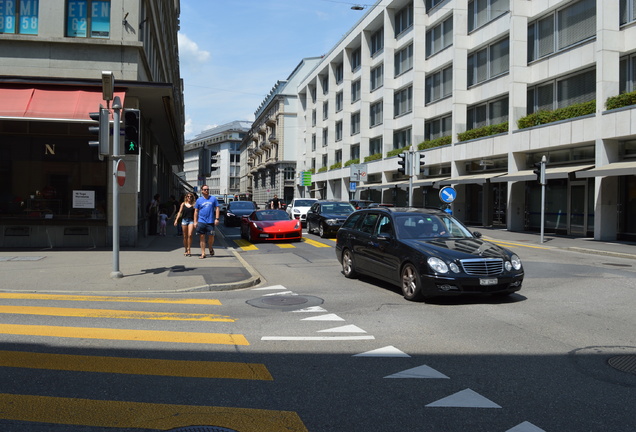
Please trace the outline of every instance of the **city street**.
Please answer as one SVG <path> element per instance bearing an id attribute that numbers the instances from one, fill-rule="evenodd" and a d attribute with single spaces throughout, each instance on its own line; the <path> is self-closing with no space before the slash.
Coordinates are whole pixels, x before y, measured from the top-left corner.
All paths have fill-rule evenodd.
<path id="1" fill-rule="evenodd" d="M 248 288 L 220 292 L 129 295 L 1 293 L 0 431 L 47 431 L 168 430 L 197 425 L 232 431 L 478 431 L 489 432 L 634 431 L 636 424 L 631 408 L 636 397 L 636 374 L 619 370 L 621 359 L 633 360 L 636 350 L 634 304 L 636 300 L 635 261 L 626 259 L 558 250 L 532 244 L 506 244 L 521 256 L 527 273 L 522 291 L 507 298 L 452 298 L 417 304 L 404 300 L 397 288 L 369 278 L 350 280 L 343 276 L 334 251 L 335 241 L 306 233 L 303 243 L 251 244 L 239 239 L 238 228 L 222 228 L 228 247 L 234 247 L 261 276 L 261 284 Z"/>

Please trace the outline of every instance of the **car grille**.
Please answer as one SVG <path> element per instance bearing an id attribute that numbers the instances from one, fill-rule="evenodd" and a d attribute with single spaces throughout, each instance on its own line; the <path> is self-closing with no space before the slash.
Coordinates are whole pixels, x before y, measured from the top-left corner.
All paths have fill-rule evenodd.
<path id="1" fill-rule="evenodd" d="M 480 276 L 487 276 L 499 274 L 503 273 L 503 267 L 504 267 L 502 259 L 466 259 L 460 261 L 463 269 L 466 274 Z"/>

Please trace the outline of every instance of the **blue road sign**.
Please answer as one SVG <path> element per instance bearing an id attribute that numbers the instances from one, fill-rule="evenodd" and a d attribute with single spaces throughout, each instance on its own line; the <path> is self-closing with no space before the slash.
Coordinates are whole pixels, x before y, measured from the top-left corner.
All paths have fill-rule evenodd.
<path id="1" fill-rule="evenodd" d="M 447 186 L 445 187 L 444 187 L 440 190 L 439 195 L 440 199 L 445 203 L 451 203 L 456 199 L 457 193 L 455 189 L 451 186 Z"/>

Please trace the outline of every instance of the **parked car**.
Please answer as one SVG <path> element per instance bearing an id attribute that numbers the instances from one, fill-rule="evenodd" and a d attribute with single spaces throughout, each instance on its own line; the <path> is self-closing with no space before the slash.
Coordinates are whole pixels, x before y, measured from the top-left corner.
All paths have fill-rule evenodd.
<path id="1" fill-rule="evenodd" d="M 290 217 L 301 221 L 304 225 L 306 221 L 306 216 L 307 212 L 312 205 L 319 200 L 312 198 L 294 198 L 291 202 L 287 207 L 286 210 Z"/>
<path id="2" fill-rule="evenodd" d="M 241 220 L 242 216 L 247 215 L 251 213 L 256 210 L 256 206 L 250 201 L 232 201 L 227 204 L 227 206 L 224 218 L 224 225 L 228 227 L 231 226 L 238 226 L 241 224 Z"/>
<path id="3" fill-rule="evenodd" d="M 431 297 L 468 294 L 508 295 L 521 289 L 524 273 L 520 258 L 512 251 L 481 239 L 478 232 L 471 233 L 464 225 L 442 210 L 429 208 L 390 208 L 376 207 L 357 211 L 348 218 L 337 234 L 336 253 L 345 277 L 352 278 L 359 274 L 371 276 L 399 286 L 407 300 L 423 300 Z"/>
<path id="4" fill-rule="evenodd" d="M 373 201 L 369 200 L 351 200 L 350 202 L 354 207 L 357 210 L 369 207 L 370 205 L 375 204 Z"/>
<path id="5" fill-rule="evenodd" d="M 373 202 L 368 205 L 369 208 L 378 207 L 394 207 L 394 204 L 384 203 L 375 203 Z"/>
<path id="6" fill-rule="evenodd" d="M 356 210 L 349 202 L 339 201 L 316 201 L 308 211 L 306 217 L 307 231 L 317 233 L 322 237 L 332 236 L 338 231 L 349 215 Z"/>
<path id="7" fill-rule="evenodd" d="M 252 243 L 259 241 L 288 240 L 300 241 L 302 237 L 302 225 L 300 220 L 291 219 L 285 211 L 273 209 L 256 210 L 248 215 L 242 217 L 241 222 L 241 237 L 245 238 Z"/>

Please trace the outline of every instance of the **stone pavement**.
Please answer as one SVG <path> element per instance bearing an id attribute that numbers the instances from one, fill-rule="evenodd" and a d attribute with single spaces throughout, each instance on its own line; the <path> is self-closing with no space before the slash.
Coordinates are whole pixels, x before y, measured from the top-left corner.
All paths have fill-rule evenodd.
<path id="1" fill-rule="evenodd" d="M 198 239 L 194 239 L 193 256 L 187 258 L 183 254 L 182 238 L 174 236 L 144 238 L 136 248 L 122 248 L 119 254 L 119 269 L 124 277 L 117 279 L 110 278 L 113 269 L 113 249 L 66 250 L 62 249 L 26 249 L 18 250 L 0 249 L 0 291 L 86 293 L 156 293 L 196 291 L 215 291 L 245 288 L 259 284 L 262 278 L 241 256 L 232 242 L 226 241 L 217 229 L 215 256 L 204 259 L 198 259 L 199 254 Z M 486 239 L 513 243 L 510 247 L 515 250 L 514 243 L 625 258 L 636 260 L 636 243 L 622 242 L 602 242 L 587 238 L 573 238 L 546 234 L 542 245 L 539 233 L 523 233 L 480 227 L 471 227 L 472 230 L 480 231 Z"/>

